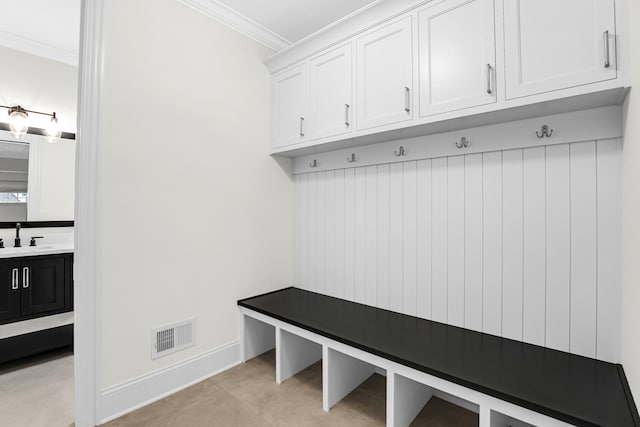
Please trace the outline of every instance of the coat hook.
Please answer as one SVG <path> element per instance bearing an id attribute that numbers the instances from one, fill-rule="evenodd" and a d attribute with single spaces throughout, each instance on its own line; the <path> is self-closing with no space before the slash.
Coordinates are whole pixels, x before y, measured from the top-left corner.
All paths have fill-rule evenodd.
<path id="1" fill-rule="evenodd" d="M 351 157 L 347 157 L 347 162 L 351 163 L 356 162 L 356 157 L 354 153 L 353 153 L 349 156 Z"/>
<path id="2" fill-rule="evenodd" d="M 468 148 L 470 144 L 470 142 L 466 137 L 462 137 L 459 142 L 456 142 L 455 145 L 458 149 L 464 148 Z"/>
<path id="3" fill-rule="evenodd" d="M 405 150 L 403 146 L 400 146 L 398 150 L 399 151 L 395 151 L 394 149 L 394 154 L 397 156 L 405 156 Z"/>
<path id="4" fill-rule="evenodd" d="M 312 169 L 313 168 L 317 167 L 317 161 L 315 158 L 313 161 L 309 163 L 309 165 Z"/>
<path id="5" fill-rule="evenodd" d="M 551 137 L 553 134 L 554 132 L 555 131 L 548 126 L 546 124 L 541 127 L 540 131 L 536 131 L 536 135 L 538 138 Z"/>

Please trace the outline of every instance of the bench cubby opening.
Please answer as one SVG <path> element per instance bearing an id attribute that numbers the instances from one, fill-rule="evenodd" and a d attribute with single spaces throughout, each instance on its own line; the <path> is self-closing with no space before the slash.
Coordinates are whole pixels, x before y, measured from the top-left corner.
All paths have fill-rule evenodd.
<path id="1" fill-rule="evenodd" d="M 397 427 L 406 427 L 411 425 L 419 414 L 425 409 L 432 398 L 437 398 L 454 406 L 460 408 L 460 413 L 466 415 L 469 411 L 476 414 L 466 425 L 473 426 L 479 426 L 479 417 L 480 405 L 461 398 L 399 374 L 396 373 L 388 377 L 389 390 L 388 411 L 389 417 L 388 424 Z"/>
<path id="2" fill-rule="evenodd" d="M 532 424 L 530 424 L 507 415 L 493 410 L 491 410 L 490 419 L 490 427 L 536 427 Z"/>
<path id="3" fill-rule="evenodd" d="M 322 359 L 323 353 L 322 345 L 302 337 L 280 328 L 276 329 L 276 382 L 279 384 Z"/>
<path id="4" fill-rule="evenodd" d="M 382 368 L 355 357 L 351 356 L 329 347 L 325 346 L 323 350 L 323 409 L 328 412 L 331 408 L 375 373 L 383 371 L 386 376 L 386 371 Z"/>

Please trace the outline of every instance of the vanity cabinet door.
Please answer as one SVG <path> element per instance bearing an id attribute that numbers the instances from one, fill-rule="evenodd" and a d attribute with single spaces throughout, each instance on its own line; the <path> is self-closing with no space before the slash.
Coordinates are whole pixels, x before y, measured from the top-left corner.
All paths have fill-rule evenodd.
<path id="1" fill-rule="evenodd" d="M 413 62 L 412 39 L 412 19 L 410 16 L 383 27 L 365 35 L 357 40 L 356 54 L 357 58 L 357 128 L 361 130 L 411 120 L 413 116 Z"/>
<path id="2" fill-rule="evenodd" d="M 63 311 L 65 308 L 65 256 L 53 257 L 27 259 L 23 260 L 21 264 L 20 274 L 21 284 L 21 312 L 22 316 L 29 316 L 37 314 L 55 311 Z"/>
<path id="3" fill-rule="evenodd" d="M 0 324 L 10 322 L 16 320 L 20 315 L 20 286 L 19 275 L 20 263 L 12 260 L 0 261 Z"/>
<path id="4" fill-rule="evenodd" d="M 507 98 L 510 99 L 584 85 L 616 78 L 616 37 L 614 0 L 510 0 L 504 2 L 506 81 Z"/>
<path id="5" fill-rule="evenodd" d="M 422 117 L 496 102 L 495 55 L 495 25 L 493 0 L 449 0 L 419 12 L 419 45 L 420 111 Z"/>

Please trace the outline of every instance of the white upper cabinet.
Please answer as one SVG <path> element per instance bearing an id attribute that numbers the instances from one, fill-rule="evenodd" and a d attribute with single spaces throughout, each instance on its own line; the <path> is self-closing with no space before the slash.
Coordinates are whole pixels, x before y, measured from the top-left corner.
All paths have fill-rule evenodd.
<path id="1" fill-rule="evenodd" d="M 271 136 L 272 148 L 279 148 L 307 141 L 307 110 L 308 100 L 307 63 L 300 65 L 276 75 L 272 79 L 271 106 L 272 122 Z"/>
<path id="2" fill-rule="evenodd" d="M 506 0 L 504 4 L 506 79 L 506 96 L 510 99 L 593 83 L 616 78 L 616 36 L 614 0 Z"/>
<path id="3" fill-rule="evenodd" d="M 495 33 L 494 4 L 492 0 L 450 0 L 421 11 L 418 16 L 419 38 L 420 116 L 425 116 L 477 106 L 496 102 Z"/>
<path id="4" fill-rule="evenodd" d="M 357 109 L 357 128 L 361 130 L 409 120 L 413 119 L 413 88 L 412 81 L 413 73 L 412 50 L 412 17 L 409 16 L 401 20 L 382 27 L 359 38 L 356 43 L 357 69 Z"/>
<path id="5" fill-rule="evenodd" d="M 352 99 L 352 60 L 351 43 L 344 46 L 339 47 L 311 60 L 309 72 L 310 82 L 310 108 L 309 127 L 311 139 L 316 139 L 344 134 L 351 132 L 353 104 Z"/>

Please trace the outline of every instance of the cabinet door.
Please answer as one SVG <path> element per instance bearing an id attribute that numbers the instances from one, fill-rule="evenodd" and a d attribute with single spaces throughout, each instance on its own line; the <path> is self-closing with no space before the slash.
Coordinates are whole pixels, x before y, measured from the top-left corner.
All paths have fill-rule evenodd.
<path id="1" fill-rule="evenodd" d="M 308 101 L 306 63 L 272 77 L 272 148 L 278 148 L 306 141 L 306 110 Z"/>
<path id="2" fill-rule="evenodd" d="M 420 115 L 426 116 L 495 102 L 495 24 L 493 0 L 450 0 L 424 10 L 419 14 L 420 96 Z"/>
<path id="3" fill-rule="evenodd" d="M 310 61 L 310 124 L 311 138 L 315 139 L 344 134 L 351 131 L 352 93 L 352 60 L 351 43 L 324 54 Z"/>
<path id="4" fill-rule="evenodd" d="M 361 37 L 357 41 L 356 53 L 357 57 L 357 129 L 366 129 L 413 119 L 412 98 L 413 93 L 412 84 L 412 22 L 410 16 Z"/>
<path id="5" fill-rule="evenodd" d="M 505 34 L 506 86 L 508 99 L 542 93 L 616 78 L 616 39 L 614 0 L 509 0 L 504 3 Z"/>
<path id="6" fill-rule="evenodd" d="M 20 264 L 13 261 L 0 261 L 0 323 L 6 323 L 17 319 L 20 315 L 20 289 L 19 272 Z"/>
<path id="7" fill-rule="evenodd" d="M 22 316 L 28 316 L 41 313 L 63 310 L 65 306 L 65 257 L 47 257 L 38 259 L 24 260 L 21 264 L 21 271 L 20 271 L 22 286 L 21 295 L 21 312 Z"/>

